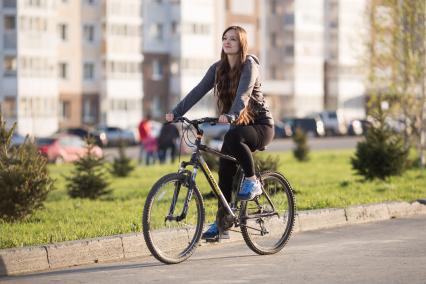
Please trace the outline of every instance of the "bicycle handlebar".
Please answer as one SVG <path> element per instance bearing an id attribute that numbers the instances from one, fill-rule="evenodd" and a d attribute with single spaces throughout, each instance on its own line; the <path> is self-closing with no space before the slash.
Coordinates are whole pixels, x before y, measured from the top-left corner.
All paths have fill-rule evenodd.
<path id="1" fill-rule="evenodd" d="M 172 122 L 186 122 L 196 127 L 200 124 L 205 123 L 209 123 L 213 125 L 218 123 L 218 118 L 214 117 L 206 117 L 198 119 L 193 120 L 189 120 L 188 118 L 181 116 L 183 117 L 178 117 L 174 118 Z"/>

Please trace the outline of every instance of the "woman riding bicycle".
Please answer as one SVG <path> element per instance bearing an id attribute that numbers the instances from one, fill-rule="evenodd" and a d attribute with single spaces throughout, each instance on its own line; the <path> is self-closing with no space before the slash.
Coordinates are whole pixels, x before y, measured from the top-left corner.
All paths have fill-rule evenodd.
<path id="1" fill-rule="evenodd" d="M 242 27 L 236 26 L 230 26 L 223 32 L 222 39 L 221 59 L 210 67 L 201 82 L 175 107 L 171 113 L 166 114 L 166 121 L 173 121 L 174 117 L 181 117 L 206 94 L 214 87 L 214 94 L 217 98 L 217 105 L 220 115 L 218 119 L 219 123 L 232 123 L 231 127 L 225 136 L 221 151 L 223 153 L 235 157 L 241 165 L 245 176 L 242 186 L 236 197 L 242 200 L 250 200 L 262 193 L 261 185 L 255 175 L 255 170 L 252 152 L 263 148 L 271 142 L 274 136 L 274 122 L 260 89 L 261 85 L 259 66 L 259 61 L 255 56 L 247 54 L 248 47 L 246 31 Z M 221 158 L 219 169 L 219 185 L 227 201 L 231 202 L 233 178 L 237 170 L 237 166 L 234 162 Z M 202 239 L 215 239 L 219 233 L 219 229 L 215 221 L 203 235 Z M 221 237 L 229 239 L 229 234 L 225 231 Z"/>

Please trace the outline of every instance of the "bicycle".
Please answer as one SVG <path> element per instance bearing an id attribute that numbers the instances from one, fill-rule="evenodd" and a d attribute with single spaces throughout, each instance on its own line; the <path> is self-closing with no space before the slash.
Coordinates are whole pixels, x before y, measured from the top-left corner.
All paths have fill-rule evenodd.
<path id="1" fill-rule="evenodd" d="M 196 137 L 193 143 L 194 148 L 190 160 L 181 162 L 178 172 L 165 175 L 154 184 L 147 197 L 142 216 L 143 235 L 148 248 L 154 257 L 165 264 L 173 264 L 181 262 L 189 258 L 195 250 L 200 240 L 204 225 L 205 211 L 203 198 L 196 183 L 196 178 L 199 168 L 203 172 L 213 192 L 221 205 L 222 214 L 217 215 L 220 233 L 234 226 L 241 229 L 242 236 L 248 247 L 256 253 L 262 255 L 278 253 L 286 244 L 293 230 L 296 209 L 294 195 L 290 184 L 284 176 L 277 172 L 270 171 L 258 172 L 256 174 L 262 185 L 263 194 L 249 201 L 242 201 L 234 200 L 229 205 L 203 157 L 201 152 L 207 152 L 219 157 L 239 163 L 235 158 L 221 153 L 202 144 L 203 132 L 199 125 L 203 123 L 217 124 L 217 118 L 205 118 L 190 120 L 185 117 L 176 117 L 173 122 L 180 122 L 187 125 L 186 135 L 191 128 L 196 129 Z M 239 166 L 234 181 L 234 193 L 239 189 L 244 177 L 242 170 Z M 192 166 L 192 171 L 188 170 L 187 166 Z"/>

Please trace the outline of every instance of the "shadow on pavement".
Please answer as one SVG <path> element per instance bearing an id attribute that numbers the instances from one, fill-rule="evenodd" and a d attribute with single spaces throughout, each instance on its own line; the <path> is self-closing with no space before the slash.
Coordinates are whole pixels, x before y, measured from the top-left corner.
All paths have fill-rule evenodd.
<path id="1" fill-rule="evenodd" d="M 2 275 L 7 275 L 7 270 L 4 262 L 1 256 L 0 257 L 0 278 L 4 276 Z"/>
<path id="2" fill-rule="evenodd" d="M 34 278 L 45 276 L 56 276 L 79 273 L 91 273 L 111 271 L 117 271 L 129 269 L 137 269 L 153 267 L 164 266 L 169 266 L 157 261 L 153 262 L 145 263 L 139 263 L 116 265 L 99 265 L 99 264 L 95 267 L 78 268 L 76 269 L 71 267 L 60 270 L 50 271 L 20 275 L 13 275 L 5 276 L 1 279 L 3 280 L 35 279 Z M 259 255 L 253 254 L 249 255 L 235 255 L 221 256 L 219 255 L 191 257 L 190 259 L 180 264 L 182 265 L 186 264 L 190 265 L 196 262 L 202 262 L 221 259 L 225 260 L 228 259 L 235 259 L 253 257 L 259 257 Z M 2 262 L 0 257 L 0 268 L 5 266 L 1 266 Z"/>
<path id="3" fill-rule="evenodd" d="M 146 267 L 151 267 L 162 266 L 166 264 L 155 262 L 151 263 L 137 263 L 133 264 L 113 265 L 103 265 L 94 267 L 80 268 L 75 269 L 71 267 L 63 270 L 48 271 L 44 272 L 36 273 L 21 275 L 11 275 L 4 278 L 1 280 L 15 280 L 20 279 L 35 278 L 38 276 L 54 276 L 70 274 L 79 273 L 89 273 L 107 271 L 116 271 L 128 269 L 138 269 Z"/>

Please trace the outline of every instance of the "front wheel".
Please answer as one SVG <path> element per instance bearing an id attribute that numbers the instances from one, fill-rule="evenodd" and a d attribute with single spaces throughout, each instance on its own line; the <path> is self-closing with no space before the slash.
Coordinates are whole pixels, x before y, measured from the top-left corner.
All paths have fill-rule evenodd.
<path id="1" fill-rule="evenodd" d="M 203 227 L 205 213 L 201 194 L 195 184 L 190 190 L 189 185 L 190 173 L 175 173 L 167 175 L 163 177 L 155 183 L 148 195 L 144 208 L 142 220 L 143 230 L 143 234 L 148 248 L 153 255 L 160 261 L 167 264 L 172 264 L 182 262 L 191 256 L 197 245 L 200 239 Z M 189 198 L 187 210 L 184 209 L 185 200 Z M 187 214 L 182 214 L 185 210 Z"/>
<path id="2" fill-rule="evenodd" d="M 294 224 L 296 207 L 295 206 L 295 199 L 290 184 L 281 174 L 274 172 L 262 172 L 261 176 L 263 191 L 262 195 L 252 201 L 242 202 L 241 227 L 241 231 L 246 244 L 255 252 L 262 255 L 277 253 L 285 246 L 292 232 Z"/>

